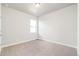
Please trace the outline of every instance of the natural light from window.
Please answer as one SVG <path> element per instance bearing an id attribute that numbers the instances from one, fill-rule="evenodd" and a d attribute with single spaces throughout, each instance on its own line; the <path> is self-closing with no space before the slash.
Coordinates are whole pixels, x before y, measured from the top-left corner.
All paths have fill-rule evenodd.
<path id="1" fill-rule="evenodd" d="M 35 33 L 36 31 L 36 24 L 37 26 L 36 21 L 35 19 L 31 19 L 30 22 L 30 31 L 31 33 Z"/>

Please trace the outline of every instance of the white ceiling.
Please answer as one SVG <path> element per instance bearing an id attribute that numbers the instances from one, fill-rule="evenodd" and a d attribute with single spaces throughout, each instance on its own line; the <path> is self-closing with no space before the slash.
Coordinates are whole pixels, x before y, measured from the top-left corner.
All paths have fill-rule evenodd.
<path id="1" fill-rule="evenodd" d="M 57 10 L 68 6 L 73 4 L 75 3 L 40 3 L 40 7 L 35 7 L 34 3 L 4 3 L 1 5 L 5 6 L 16 9 L 23 12 L 36 16 L 40 16 L 50 12 L 52 11 L 56 11 Z"/>

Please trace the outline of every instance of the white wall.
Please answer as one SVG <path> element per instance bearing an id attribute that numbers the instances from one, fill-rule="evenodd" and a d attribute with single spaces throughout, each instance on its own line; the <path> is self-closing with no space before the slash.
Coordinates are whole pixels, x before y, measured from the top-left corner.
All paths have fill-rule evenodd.
<path id="1" fill-rule="evenodd" d="M 0 5 L 0 32 L 1 30 L 1 3 Z M 1 50 L 1 35 L 0 37 L 0 52 Z"/>
<path id="2" fill-rule="evenodd" d="M 40 30 L 40 34 L 41 38 L 48 41 L 55 42 L 70 46 L 75 47 L 77 46 L 77 36 L 76 38 L 77 34 L 76 26 L 77 16 L 77 6 L 75 5 L 71 5 L 71 6 L 63 8 L 63 9 L 52 12 L 46 15 L 40 17 L 40 26 L 39 24 Z"/>
<path id="3" fill-rule="evenodd" d="M 9 45 L 20 42 L 24 42 L 25 40 L 25 42 L 30 40 L 34 40 L 36 37 L 36 35 L 31 33 L 30 32 L 30 19 L 35 19 L 37 18 L 31 15 L 28 15 L 28 14 L 21 12 L 17 10 L 6 7 L 2 6 L 2 29 L 3 35 L 2 42 L 2 46 Z"/>
<path id="4" fill-rule="evenodd" d="M 77 35 L 78 43 L 77 41 L 78 47 L 77 49 L 78 53 L 78 57 L 79 55 L 79 2 L 78 5 L 78 16 L 77 27 L 77 32 L 78 30 Z"/>
<path id="5" fill-rule="evenodd" d="M 0 5 L 0 32 L 1 30 L 1 3 Z M 0 37 L 0 45 L 1 43 L 1 35 Z"/>

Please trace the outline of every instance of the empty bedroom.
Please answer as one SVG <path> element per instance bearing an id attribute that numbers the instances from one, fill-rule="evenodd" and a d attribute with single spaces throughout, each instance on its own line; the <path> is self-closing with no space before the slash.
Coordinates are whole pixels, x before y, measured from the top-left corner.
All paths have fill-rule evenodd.
<path id="1" fill-rule="evenodd" d="M 1 41 L 0 45 L 1 49 L 0 50 L 0 56 L 76 56 L 78 55 L 77 46 L 78 48 L 77 43 L 77 3 L 1 3 L 0 6 L 0 11 L 1 9 L 0 14 L 0 43 Z"/>

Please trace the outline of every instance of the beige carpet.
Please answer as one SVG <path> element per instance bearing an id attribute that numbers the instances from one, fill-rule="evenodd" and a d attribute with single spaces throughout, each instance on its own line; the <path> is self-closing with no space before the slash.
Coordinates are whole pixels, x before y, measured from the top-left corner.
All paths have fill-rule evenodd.
<path id="1" fill-rule="evenodd" d="M 47 41 L 39 40 L 35 40 L 21 44 L 16 45 L 8 47 L 2 49 L 1 56 L 76 56 L 77 54 L 77 50 L 74 48 L 69 47 L 57 44 L 48 42 Z"/>

